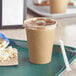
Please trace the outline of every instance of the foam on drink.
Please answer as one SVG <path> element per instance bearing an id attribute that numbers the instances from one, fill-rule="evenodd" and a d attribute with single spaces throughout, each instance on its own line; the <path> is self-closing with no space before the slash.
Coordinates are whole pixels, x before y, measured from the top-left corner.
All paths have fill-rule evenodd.
<path id="1" fill-rule="evenodd" d="M 56 25 L 54 27 L 54 24 L 56 24 L 56 20 L 55 22 L 53 19 L 47 18 L 34 18 L 29 21 L 28 19 L 27 24 L 25 22 L 26 26 L 24 26 L 28 28 L 32 28 L 36 29 L 34 28 L 39 29 L 43 29 L 52 28 L 52 27 L 55 28 L 56 26 Z M 51 27 L 49 27 L 50 25 Z M 45 26 L 46 26 L 46 27 L 45 28 Z M 52 25 L 53 25 L 53 26 L 52 26 Z"/>

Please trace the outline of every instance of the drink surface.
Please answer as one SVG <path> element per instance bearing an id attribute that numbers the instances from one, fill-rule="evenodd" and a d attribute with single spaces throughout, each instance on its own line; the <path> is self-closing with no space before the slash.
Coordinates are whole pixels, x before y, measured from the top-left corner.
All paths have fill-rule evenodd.
<path id="1" fill-rule="evenodd" d="M 37 18 L 34 18 L 27 20 L 24 22 L 26 27 L 27 29 L 27 27 L 38 28 L 42 29 L 47 27 L 56 27 L 56 21 L 52 19 L 48 18 L 42 18 L 44 17 L 40 18 L 41 17 Z M 52 26 L 52 25 L 53 25 L 54 26 Z"/>
<path id="2" fill-rule="evenodd" d="M 32 20 L 31 23 L 32 25 L 37 26 L 49 26 L 53 24 L 54 24 L 56 23 L 52 20 L 43 18 L 37 18 L 39 19 Z"/>

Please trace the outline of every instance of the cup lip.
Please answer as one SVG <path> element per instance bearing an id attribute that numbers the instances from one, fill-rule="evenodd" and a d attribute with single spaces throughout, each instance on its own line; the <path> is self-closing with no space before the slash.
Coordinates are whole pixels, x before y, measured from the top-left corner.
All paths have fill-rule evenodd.
<path id="1" fill-rule="evenodd" d="M 35 18 L 30 18 L 26 20 L 24 20 L 25 29 L 26 28 L 37 28 L 35 27 L 43 28 L 47 28 L 51 29 L 49 28 L 53 29 L 56 28 L 57 22 L 56 20 L 51 18 L 45 17 L 33 17 Z M 29 22 L 31 20 L 35 19 L 39 19 L 37 18 L 49 19 L 55 22 L 53 25 L 52 23 L 50 27 L 50 25 L 44 26 L 32 26 L 26 25 L 28 21 Z"/>

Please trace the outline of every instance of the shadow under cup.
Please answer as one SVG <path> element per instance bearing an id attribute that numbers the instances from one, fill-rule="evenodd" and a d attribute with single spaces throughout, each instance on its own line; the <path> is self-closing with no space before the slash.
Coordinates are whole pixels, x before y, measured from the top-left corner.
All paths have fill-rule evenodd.
<path id="1" fill-rule="evenodd" d="M 48 20 L 52 21 L 53 24 L 48 25 L 44 26 L 40 25 L 38 26 L 34 24 L 32 26 L 32 23 L 29 23 L 33 21 L 33 20 L 37 20 L 35 21 L 39 20 L 39 18 L 32 18 L 27 20 L 26 19 L 24 23 L 26 30 L 27 38 L 29 53 L 29 58 L 30 62 L 34 63 L 35 64 L 45 64 L 50 62 L 51 61 L 52 53 L 53 44 L 55 31 L 56 27 L 56 21 L 54 20 L 53 19 L 40 17 L 40 20 L 41 19 L 45 20 L 43 19 L 47 20 L 50 19 Z M 42 20 L 38 21 L 39 22 Z"/>

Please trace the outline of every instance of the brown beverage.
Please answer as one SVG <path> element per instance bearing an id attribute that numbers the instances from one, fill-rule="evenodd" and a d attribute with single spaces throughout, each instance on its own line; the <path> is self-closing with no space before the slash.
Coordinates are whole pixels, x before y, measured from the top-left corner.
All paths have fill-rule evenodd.
<path id="1" fill-rule="evenodd" d="M 47 4 L 50 5 L 51 4 L 51 0 L 47 0 Z"/>
<path id="2" fill-rule="evenodd" d="M 51 9 L 51 13 L 65 13 L 67 9 L 68 1 L 69 0 L 51 0 L 51 6 L 50 4 Z"/>
<path id="3" fill-rule="evenodd" d="M 45 64 L 50 62 L 51 61 L 52 51 L 53 46 L 54 36 L 56 25 L 56 21 L 52 19 L 48 18 L 38 17 L 40 18 L 34 18 L 26 20 L 25 21 L 24 23 L 26 28 L 27 37 L 28 43 L 29 54 L 29 58 L 30 62 L 37 64 Z"/>

